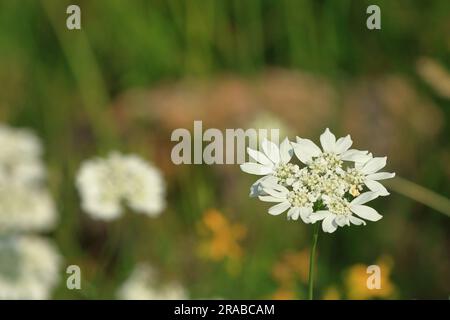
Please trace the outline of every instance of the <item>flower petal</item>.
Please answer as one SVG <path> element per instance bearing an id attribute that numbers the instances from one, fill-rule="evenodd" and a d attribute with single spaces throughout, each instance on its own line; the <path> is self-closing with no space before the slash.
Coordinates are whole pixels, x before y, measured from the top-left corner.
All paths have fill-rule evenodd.
<path id="1" fill-rule="evenodd" d="M 347 151 L 351 146 L 353 142 L 349 134 L 345 137 L 339 138 L 336 142 L 336 148 L 335 152 L 338 154 L 341 154 Z"/>
<path id="2" fill-rule="evenodd" d="M 261 196 L 257 197 L 262 201 L 267 202 L 283 202 L 287 199 L 272 196 L 268 195 L 270 196 Z"/>
<path id="3" fill-rule="evenodd" d="M 295 207 L 292 207 L 288 212 L 288 218 L 294 220 L 298 220 L 300 213 L 300 209 Z"/>
<path id="4" fill-rule="evenodd" d="M 327 152 L 335 152 L 336 146 L 336 138 L 334 134 L 327 128 L 326 129 L 322 135 L 321 133 L 320 140 L 321 144 L 324 151 Z"/>
<path id="5" fill-rule="evenodd" d="M 366 179 L 365 182 L 365 184 L 371 191 L 376 193 L 381 196 L 386 196 L 390 194 L 387 190 L 382 184 L 377 181 Z"/>
<path id="6" fill-rule="evenodd" d="M 286 187 L 276 184 L 267 184 L 266 182 L 262 182 L 263 190 L 269 194 L 269 195 L 273 195 L 275 196 L 280 195 L 286 197 L 286 196 L 289 192 L 289 191 Z"/>
<path id="7" fill-rule="evenodd" d="M 321 211 L 316 211 L 316 212 L 311 214 L 310 217 L 309 216 L 311 222 L 314 223 L 316 222 L 324 219 L 330 215 L 332 215 L 332 213 L 326 210 L 319 210 Z"/>
<path id="8" fill-rule="evenodd" d="M 370 174 L 377 172 L 377 171 L 386 166 L 387 157 L 375 157 L 370 160 L 362 167 L 361 171 L 367 175 Z"/>
<path id="9" fill-rule="evenodd" d="M 263 150 L 265 154 L 274 164 L 278 164 L 280 161 L 280 154 L 278 146 L 274 143 L 273 142 L 266 139 L 264 139 L 261 144 Z"/>
<path id="10" fill-rule="evenodd" d="M 322 223 L 322 228 L 324 232 L 332 233 L 337 229 L 337 225 L 334 221 L 336 217 L 334 214 L 332 214 L 325 218 Z"/>
<path id="11" fill-rule="evenodd" d="M 312 158 L 312 157 L 316 157 L 320 155 L 322 152 L 321 150 L 315 143 L 308 139 L 304 139 L 297 137 L 296 139 L 297 143 L 292 143 L 294 150 L 294 152 L 297 157 L 302 163 L 306 164 L 310 162 Z"/>
<path id="12" fill-rule="evenodd" d="M 271 167 L 274 165 L 272 161 L 268 158 L 261 152 L 256 150 L 250 149 L 252 148 L 247 148 L 247 151 L 251 158 L 252 158 L 261 164 L 265 166 Z"/>
<path id="13" fill-rule="evenodd" d="M 253 184 L 250 188 L 250 197 L 256 197 L 261 195 L 265 195 L 267 194 L 263 191 L 263 187 L 269 185 L 275 185 L 277 182 L 277 178 L 274 177 L 270 175 L 268 176 L 264 176 L 259 179 L 253 183 Z"/>
<path id="14" fill-rule="evenodd" d="M 300 214 L 301 218 L 304 223 L 311 223 L 311 221 L 310 217 L 313 212 L 312 208 L 308 207 L 303 207 L 298 210 L 300 210 Z"/>
<path id="15" fill-rule="evenodd" d="M 351 206 L 350 207 L 351 211 L 353 212 L 360 217 L 367 220 L 372 221 L 377 221 L 381 219 L 382 217 L 376 210 L 368 206 L 362 205 L 353 205 Z"/>
<path id="16" fill-rule="evenodd" d="M 355 149 L 350 149 L 341 154 L 341 159 L 345 161 L 351 161 L 359 163 L 363 163 L 363 164 L 372 158 L 373 157 L 366 152 L 368 151 L 363 151 Z"/>
<path id="17" fill-rule="evenodd" d="M 349 219 L 352 224 L 359 225 L 366 225 L 366 222 L 363 220 L 353 216 L 349 216 Z"/>
<path id="18" fill-rule="evenodd" d="M 282 202 L 269 208 L 268 213 L 272 215 L 278 215 L 282 213 L 287 210 L 290 206 L 290 203 L 287 201 L 283 202 Z"/>
<path id="19" fill-rule="evenodd" d="M 366 178 L 372 180 L 382 180 L 389 179 L 395 177 L 395 173 L 382 172 L 378 172 L 378 173 L 369 174 Z"/>
<path id="20" fill-rule="evenodd" d="M 286 137 L 281 144 L 280 147 L 280 153 L 281 161 L 284 163 L 288 163 L 291 159 L 293 155 L 293 148 L 290 142 Z"/>
<path id="21" fill-rule="evenodd" d="M 346 225 L 348 221 L 348 218 L 345 216 L 341 215 L 339 216 L 340 215 L 336 216 L 335 221 L 335 222 L 338 226 L 342 227 Z"/>
<path id="22" fill-rule="evenodd" d="M 245 172 L 250 174 L 261 175 L 266 175 L 272 173 L 272 168 L 255 163 L 249 162 L 248 162 L 240 165 L 241 170 Z"/>
<path id="23" fill-rule="evenodd" d="M 377 193 L 373 192 L 366 192 L 361 194 L 350 202 L 351 205 L 361 205 L 366 203 L 375 199 L 379 196 Z"/>

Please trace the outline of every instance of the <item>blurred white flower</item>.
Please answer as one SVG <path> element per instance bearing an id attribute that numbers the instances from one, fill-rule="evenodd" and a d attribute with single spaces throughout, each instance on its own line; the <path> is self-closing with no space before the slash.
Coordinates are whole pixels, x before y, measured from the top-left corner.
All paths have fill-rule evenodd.
<path id="1" fill-rule="evenodd" d="M 127 280 L 122 285 L 117 292 L 118 299 L 125 300 L 178 300 L 187 299 L 187 293 L 183 287 L 176 283 L 170 283 L 158 286 L 155 272 L 148 264 L 141 264 L 136 266 Z"/>
<path id="2" fill-rule="evenodd" d="M 2 236 L 0 239 L 0 299 L 48 299 L 59 278 L 59 270 L 61 259 L 53 245 L 47 241 L 41 238 L 32 236 Z"/>
<path id="3" fill-rule="evenodd" d="M 314 143 L 310 140 L 297 137 L 297 142 L 292 143 L 292 148 L 288 147 L 289 142 L 286 138 L 279 150 L 275 144 L 266 141 L 262 146 L 263 152 L 248 149 L 248 154 L 259 163 L 244 163 L 240 168 L 247 173 L 265 175 L 252 186 L 252 195 L 257 195 L 261 201 L 278 203 L 268 209 L 269 214 L 278 215 L 286 211 L 288 219 L 297 220 L 299 216 L 306 223 L 314 223 L 323 219 L 322 227 L 325 232 L 333 232 L 339 227 L 352 224 L 359 225 L 366 224 L 361 218 L 371 221 L 378 221 L 382 216 L 373 209 L 364 204 L 380 196 L 385 196 L 389 194 L 385 187 L 377 181 L 394 177 L 395 173 L 377 172 L 386 165 L 386 157 L 373 157 L 370 152 L 351 149 L 352 141 L 349 135 L 338 139 L 327 128 L 320 138 L 323 151 Z M 292 157 L 292 150 L 304 167 L 291 163 Z"/>
<path id="4" fill-rule="evenodd" d="M 123 210 L 122 204 L 128 205 L 131 209 L 149 216 L 157 216 L 165 208 L 165 184 L 161 172 L 156 168 L 149 164 L 139 157 L 134 155 L 125 155 L 115 152 L 104 158 L 98 158 L 86 161 L 82 164 L 77 176 L 77 186 L 81 196 L 83 209 L 94 218 L 106 220 L 114 219 L 121 215 Z"/>
<path id="5" fill-rule="evenodd" d="M 39 140 L 30 130 L 13 128 L 0 124 L 0 144 L 1 148 L 0 157 L 0 233 L 9 232 L 47 231 L 54 227 L 57 216 L 55 206 L 51 197 L 44 184 L 45 173 L 45 169 L 41 159 L 42 153 L 42 148 Z"/>
<path id="6" fill-rule="evenodd" d="M 0 181 L 7 181 L 12 179 L 26 183 L 33 183 L 42 180 L 45 175 L 44 167 L 41 161 L 42 149 L 39 139 L 30 131 L 26 129 L 20 129 L 12 128 L 6 125 L 0 124 L 0 144 L 1 148 L 0 157 Z"/>
<path id="7" fill-rule="evenodd" d="M 50 231 L 55 225 L 57 218 L 55 205 L 48 191 L 42 188 L 32 187 L 20 184 L 12 180 L 9 184 L 0 183 L 0 232 L 11 232 L 18 231 L 22 232 L 37 231 Z"/>

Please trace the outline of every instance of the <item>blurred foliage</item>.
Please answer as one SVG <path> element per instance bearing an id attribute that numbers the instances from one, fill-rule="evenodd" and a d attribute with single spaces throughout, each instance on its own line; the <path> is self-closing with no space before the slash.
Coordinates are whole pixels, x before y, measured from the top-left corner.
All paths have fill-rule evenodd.
<path id="1" fill-rule="evenodd" d="M 311 228 L 266 214 L 267 207 L 247 197 L 251 178 L 241 174 L 238 166 L 173 166 L 170 162 L 170 131 L 179 126 L 191 128 L 193 119 L 201 119 L 208 125 L 221 128 L 252 125 L 263 117 L 285 125 L 287 132 L 312 138 L 329 125 L 341 133 L 351 133 L 357 146 L 388 156 L 392 170 L 448 198 L 450 194 L 449 108 L 448 87 L 450 64 L 450 2 L 446 0 L 422 1 L 309 1 L 271 0 L 190 1 L 172 0 L 134 1 L 106 0 L 88 1 L 30 0 L 16 1 L 0 0 L 0 120 L 13 125 L 33 128 L 44 140 L 51 189 L 57 201 L 61 218 L 59 228 L 52 234 L 68 264 L 78 264 L 83 271 L 82 291 L 68 291 L 63 280 L 55 293 L 54 298 L 113 298 L 115 291 L 138 262 L 150 262 L 167 279 L 175 279 L 184 285 L 192 298 L 216 297 L 231 298 L 305 298 L 303 250 L 308 250 Z M 447 298 L 450 293 L 450 217 L 395 193 L 387 200 L 375 202 L 384 217 L 379 223 L 341 230 L 332 235 L 320 235 L 319 243 L 317 293 L 323 298 L 370 298 L 374 297 L 345 287 L 349 281 L 362 282 L 361 266 L 375 264 L 382 255 L 392 257 L 385 284 L 395 287 L 396 295 L 382 294 L 378 298 Z M 163 169 L 168 181 L 170 207 L 156 220 L 132 214 L 108 224 L 91 220 L 81 212 L 78 196 L 72 181 L 81 160 L 114 148 L 139 153 Z M 82 31 L 70 31 L 65 28 L 66 5 L 75 3 L 82 8 Z M 366 6 L 378 3 L 382 13 L 382 31 L 370 31 L 365 26 Z M 201 230 L 202 222 L 214 234 L 211 243 Z M 239 260 L 239 268 L 229 267 L 229 258 Z"/>

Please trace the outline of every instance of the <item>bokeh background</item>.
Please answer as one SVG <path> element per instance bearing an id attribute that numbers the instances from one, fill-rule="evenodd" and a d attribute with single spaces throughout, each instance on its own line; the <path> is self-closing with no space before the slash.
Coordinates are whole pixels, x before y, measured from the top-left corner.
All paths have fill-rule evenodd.
<path id="1" fill-rule="evenodd" d="M 242 173 L 237 165 L 172 165 L 170 133 L 177 128 L 193 129 L 193 120 L 202 120 L 204 128 L 280 128 L 283 136 L 303 136 L 317 141 L 320 133 L 328 126 L 338 135 L 351 134 L 357 148 L 388 156 L 388 169 L 399 176 L 388 183 L 392 196 L 373 202 L 384 218 L 365 227 L 343 228 L 330 235 L 321 234 L 319 240 L 316 297 L 326 299 L 447 299 L 450 295 L 450 214 L 449 206 L 450 148 L 450 2 L 446 0 L 422 1 L 280 1 L 258 0 L 241 1 L 121 0 L 74 1 L 0 0 L 0 121 L 10 126 L 31 128 L 42 140 L 48 172 L 48 184 L 58 207 L 59 222 L 54 231 L 42 235 L 55 243 L 62 258 L 60 280 L 50 296 L 56 299 L 115 299 L 117 290 L 136 266 L 145 263 L 157 271 L 159 283 L 177 282 L 189 298 L 217 298 L 306 299 L 308 256 L 312 227 L 267 214 L 267 205 L 247 196 L 254 178 Z M 129 212 L 114 222 L 100 222 L 83 213 L 74 180 L 81 161 L 112 150 L 138 154 L 162 170 L 166 181 L 168 207 L 159 217 L 151 218 Z M 366 266 L 373 264 L 382 266 L 382 290 L 366 290 Z M 67 290 L 65 268 L 73 263 L 82 269 L 82 290 Z M 82 30 L 66 30 L 67 5 L 79 4 L 82 14 Z M 371 3 L 381 7 L 382 30 L 366 29 L 366 8 Z"/>

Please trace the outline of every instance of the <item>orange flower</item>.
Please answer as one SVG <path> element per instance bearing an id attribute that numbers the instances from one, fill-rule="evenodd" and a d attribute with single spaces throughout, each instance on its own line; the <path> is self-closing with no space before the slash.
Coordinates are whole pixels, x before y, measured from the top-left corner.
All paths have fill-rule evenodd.
<path id="1" fill-rule="evenodd" d="M 202 256 L 215 261 L 220 261 L 227 258 L 234 262 L 239 261 L 243 254 L 243 250 L 240 245 L 240 241 L 244 239 L 246 234 L 246 228 L 242 224 L 231 224 L 222 213 L 215 209 L 210 209 L 205 212 L 199 227 L 200 232 L 203 236 L 204 240 L 199 246 L 199 250 Z"/>

